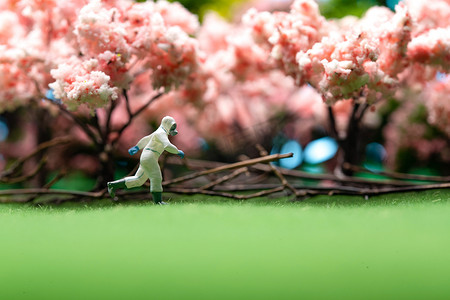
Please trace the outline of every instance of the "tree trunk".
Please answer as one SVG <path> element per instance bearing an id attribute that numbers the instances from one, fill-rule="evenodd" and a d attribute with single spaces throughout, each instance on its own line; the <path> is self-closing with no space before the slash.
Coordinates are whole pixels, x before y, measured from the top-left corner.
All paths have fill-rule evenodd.
<path id="1" fill-rule="evenodd" d="M 38 105 L 37 104 L 35 117 L 36 131 L 36 144 L 39 145 L 52 139 L 51 127 L 50 123 L 52 122 L 52 118 L 50 114 L 46 108 L 43 108 Z M 46 184 L 48 175 L 48 169 L 45 164 L 37 174 L 33 184 L 37 186 L 42 187 Z M 35 161 L 36 167 L 43 158 L 44 160 L 45 153 L 41 152 L 36 155 Z"/>
<path id="2" fill-rule="evenodd" d="M 115 180 L 114 179 L 115 165 L 114 156 L 113 158 L 112 148 L 110 144 L 106 144 L 104 147 L 103 151 L 99 154 L 100 165 L 100 169 L 95 190 L 101 190 L 107 187 L 107 182 Z"/>
<path id="3" fill-rule="evenodd" d="M 361 104 L 355 102 L 352 112 L 349 119 L 346 135 L 342 137 L 339 134 L 336 127 L 334 115 L 333 111 L 331 106 L 328 107 L 328 111 L 331 131 L 337 141 L 339 145 L 338 160 L 338 164 L 336 168 L 336 173 L 341 174 L 348 176 L 353 176 L 353 171 L 343 167 L 347 163 L 353 165 L 358 163 L 360 159 L 360 135 L 360 121 L 365 111 L 366 105 L 362 106 Z"/>

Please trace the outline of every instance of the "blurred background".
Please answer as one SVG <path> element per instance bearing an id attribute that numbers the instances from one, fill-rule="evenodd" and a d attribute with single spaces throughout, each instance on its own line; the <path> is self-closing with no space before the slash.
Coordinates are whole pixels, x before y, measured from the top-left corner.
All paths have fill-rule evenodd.
<path id="1" fill-rule="evenodd" d="M 337 164 L 338 143 L 330 130 L 326 108 L 317 92 L 307 85 L 300 87 L 295 85 L 293 79 L 278 72 L 273 72 L 261 80 L 252 78 L 250 84 L 240 81 L 239 74 L 233 74 L 232 88 L 222 87 L 226 92 L 218 91 L 218 103 L 177 103 L 179 95 L 167 94 L 147 110 L 130 127 L 134 131 L 117 142 L 117 151 L 111 154 L 104 149 L 94 149 L 80 131 L 51 109 L 42 111 L 39 103 L 2 111 L 0 115 L 0 171 L 9 168 L 14 161 L 30 154 L 38 144 L 59 136 L 73 136 L 70 147 L 51 150 L 48 170 L 31 186 L 40 185 L 58 178 L 52 185 L 55 189 L 70 186 L 75 189 L 89 190 L 95 186 L 98 169 L 102 168 L 100 160 L 114 161 L 115 178 L 119 178 L 129 173 L 137 164 L 139 158 L 128 156 L 126 150 L 140 138 L 158 127 L 158 122 L 164 114 L 172 114 L 179 123 L 180 134 L 172 140 L 191 158 L 229 162 L 238 161 L 241 155 L 252 157 L 260 155 L 255 147 L 249 147 L 259 142 L 271 153 L 292 152 L 296 155 L 277 164 L 283 168 L 300 170 L 312 173 L 329 173 L 334 171 Z M 423 100 L 427 97 L 420 87 L 412 91 L 407 91 L 372 106 L 367 112 L 363 120 L 358 158 L 355 163 L 374 172 L 389 170 L 430 175 L 450 175 L 450 158 L 448 137 L 440 127 L 429 123 L 429 113 Z M 254 7 L 261 11 L 288 11 L 292 1 L 282 0 L 200 0 L 179 0 L 181 4 L 199 17 L 200 24 L 210 22 L 218 27 L 203 28 L 197 37 L 201 44 L 204 37 L 211 38 L 217 29 L 220 41 L 221 30 L 229 24 L 236 24 L 250 7 Z M 372 6 L 386 6 L 393 12 L 398 0 L 319 0 L 320 13 L 328 19 L 337 19 L 352 15 L 360 18 Z M 150 83 L 147 75 L 147 80 L 137 76 L 129 94 L 138 105 L 148 97 Z M 338 131 L 346 126 L 352 104 L 344 99 L 333 106 Z M 24 164 L 25 173 L 31 174 L 42 157 L 38 155 L 34 161 Z M 438 83 L 449 79 L 447 74 L 433 70 L 431 78 Z M 24 181 L 0 183 L 0 188 L 29 186 Z M 126 108 L 122 103 L 111 124 L 125 118 Z M 81 111 L 79 117 L 94 128 L 93 120 L 88 111 Z M 65 166 L 63 172 L 70 172 L 60 177 L 60 166 Z M 46 97 L 57 101 L 48 89 Z M 209 12 L 215 12 L 224 19 L 216 18 Z M 358 176 L 376 176 L 357 172 Z M 104 152 L 111 156 L 102 159 Z M 213 53 L 214 49 L 204 49 Z"/>

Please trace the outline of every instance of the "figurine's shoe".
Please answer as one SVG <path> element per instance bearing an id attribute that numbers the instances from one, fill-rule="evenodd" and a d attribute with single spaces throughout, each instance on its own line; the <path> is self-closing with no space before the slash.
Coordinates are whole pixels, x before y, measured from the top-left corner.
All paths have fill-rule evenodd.
<path id="1" fill-rule="evenodd" d="M 163 202 L 162 199 L 162 192 L 151 192 L 152 196 L 153 196 L 153 200 L 155 203 L 156 204 L 161 204 L 159 203 Z"/>
<path id="2" fill-rule="evenodd" d="M 170 204 L 163 201 L 159 202 L 156 204 L 163 205 L 168 205 Z"/>
<path id="3" fill-rule="evenodd" d="M 115 199 L 115 189 L 111 182 L 108 182 L 107 185 L 108 188 L 108 192 L 111 197 L 111 198 Z"/>
<path id="4" fill-rule="evenodd" d="M 121 188 L 126 188 L 125 181 L 126 180 L 123 179 L 115 181 L 111 182 L 108 182 L 107 184 L 108 190 L 109 195 L 110 193 L 111 198 L 116 199 L 115 195 L 116 189 Z"/>

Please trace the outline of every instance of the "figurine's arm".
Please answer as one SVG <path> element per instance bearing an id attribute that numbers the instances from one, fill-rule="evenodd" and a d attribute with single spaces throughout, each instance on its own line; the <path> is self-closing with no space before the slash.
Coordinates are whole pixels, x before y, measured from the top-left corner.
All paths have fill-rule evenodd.
<path id="1" fill-rule="evenodd" d="M 149 141 L 151 137 L 151 135 L 150 135 L 143 137 L 137 144 L 137 145 L 133 147 L 128 150 L 129 154 L 132 155 L 136 154 L 138 151 L 144 147 L 146 146 Z"/>
<path id="2" fill-rule="evenodd" d="M 176 154 L 182 158 L 184 158 L 184 152 L 180 150 L 174 145 L 171 143 L 167 137 L 168 136 L 162 136 L 161 138 L 161 142 L 162 142 L 164 146 L 164 150 L 168 151 L 169 153 Z"/>
<path id="3" fill-rule="evenodd" d="M 145 147 L 147 145 L 151 138 L 151 135 L 149 135 L 144 137 L 135 145 L 140 149 L 141 149 Z"/>

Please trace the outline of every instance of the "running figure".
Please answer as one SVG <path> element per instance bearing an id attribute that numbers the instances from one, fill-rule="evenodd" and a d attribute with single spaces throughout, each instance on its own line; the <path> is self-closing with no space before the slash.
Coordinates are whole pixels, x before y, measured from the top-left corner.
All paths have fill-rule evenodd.
<path id="1" fill-rule="evenodd" d="M 168 204 L 162 201 L 162 177 L 160 168 L 158 162 L 160 156 L 164 150 L 184 158 L 184 152 L 169 142 L 168 135 L 174 136 L 178 133 L 176 129 L 177 125 L 174 119 L 169 116 L 167 116 L 162 119 L 160 127 L 156 131 L 149 135 L 144 137 L 133 147 L 128 150 L 129 154 L 132 155 L 136 154 L 139 150 L 143 149 L 140 159 L 140 165 L 135 175 L 107 183 L 109 193 L 114 200 L 115 198 L 115 193 L 118 188 L 131 188 L 141 186 L 150 178 L 150 191 L 156 204 Z"/>

